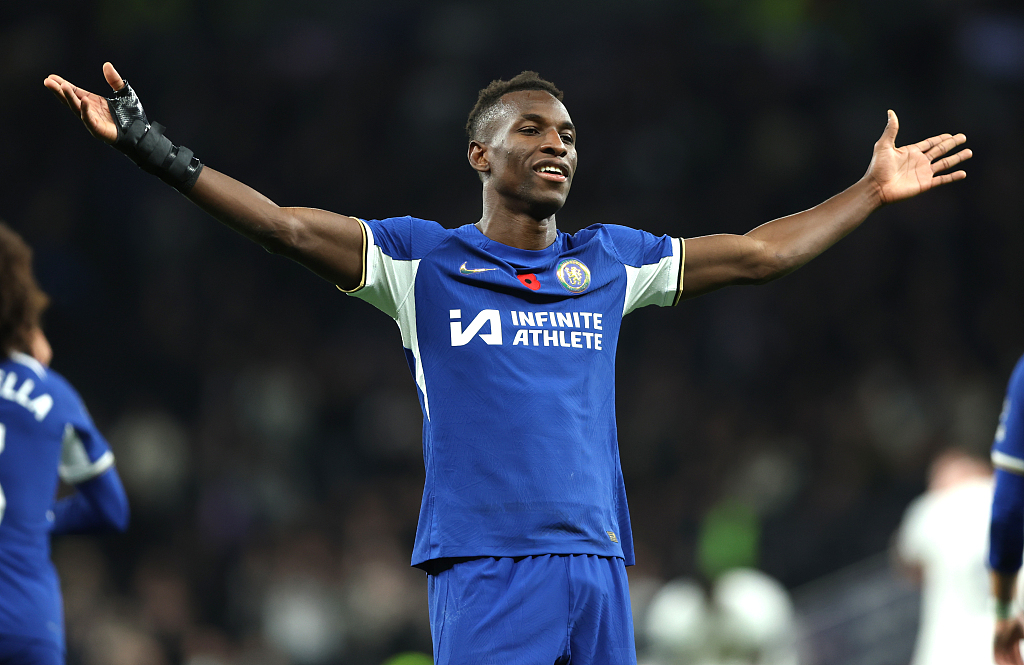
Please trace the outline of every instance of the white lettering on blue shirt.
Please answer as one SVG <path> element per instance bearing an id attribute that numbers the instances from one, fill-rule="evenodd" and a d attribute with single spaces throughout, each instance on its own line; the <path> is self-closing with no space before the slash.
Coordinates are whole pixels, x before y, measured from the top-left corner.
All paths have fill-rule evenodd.
<path id="1" fill-rule="evenodd" d="M 15 387 L 18 383 L 18 376 L 13 372 L 0 370 L 0 397 L 16 403 L 30 411 L 38 421 L 42 421 L 53 407 L 53 399 L 47 392 L 34 398 L 30 397 L 32 391 L 35 387 L 35 382 L 27 377 L 15 391 Z"/>

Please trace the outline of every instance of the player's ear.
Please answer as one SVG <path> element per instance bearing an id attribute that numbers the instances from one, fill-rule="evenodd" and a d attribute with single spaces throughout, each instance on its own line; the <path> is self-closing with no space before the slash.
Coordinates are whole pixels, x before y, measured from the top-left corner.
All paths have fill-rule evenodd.
<path id="1" fill-rule="evenodd" d="M 467 156 L 469 162 L 472 168 L 481 174 L 485 173 L 489 173 L 490 169 L 487 146 L 479 141 L 471 140 L 469 144 Z"/>

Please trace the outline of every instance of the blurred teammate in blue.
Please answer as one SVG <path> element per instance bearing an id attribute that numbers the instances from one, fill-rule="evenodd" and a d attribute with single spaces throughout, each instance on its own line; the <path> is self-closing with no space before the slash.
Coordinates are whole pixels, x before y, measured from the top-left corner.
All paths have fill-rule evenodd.
<path id="1" fill-rule="evenodd" d="M 720 235 L 682 240 L 615 225 L 594 225 L 570 235 L 557 230 L 555 216 L 566 200 L 577 166 L 577 133 L 557 87 L 530 71 L 482 90 L 467 122 L 469 164 L 483 183 L 483 212 L 479 220 L 453 229 L 412 217 L 368 221 L 315 209 L 280 207 L 248 186 L 202 165 L 189 149 L 171 144 L 161 125 L 149 122 L 135 93 L 107 62 L 103 74 L 115 92 L 108 101 L 53 74 L 43 84 L 79 117 L 93 135 L 113 145 L 222 222 L 271 251 L 296 260 L 341 289 L 376 306 L 397 321 L 424 415 L 423 445 L 426 476 L 412 563 L 426 571 L 436 664 L 633 664 L 636 659 L 625 569 L 635 558 L 619 457 L 614 412 L 614 357 L 622 316 L 646 305 L 666 306 L 728 285 L 764 283 L 795 270 L 857 227 L 877 207 L 965 177 L 964 171 L 945 172 L 971 156 L 970 150 L 951 153 L 966 137 L 946 134 L 896 149 L 897 119 L 892 111 L 865 176 L 852 187 L 810 210 L 766 223 L 745 235 Z M 410 172 L 411 166 L 396 156 L 396 171 Z"/>
<path id="2" fill-rule="evenodd" d="M 58 575 L 50 559 L 50 535 L 127 528 L 128 505 L 108 444 L 96 429 L 78 394 L 65 379 L 48 367 L 53 352 L 40 327 L 40 316 L 49 301 L 32 277 L 31 250 L 16 233 L 0 221 L 0 346 L 4 352 L 0 364 L 0 665 L 57 665 L 64 662 L 63 610 Z M 75 487 L 76 493 L 55 502 L 59 478 Z"/>
<path id="3" fill-rule="evenodd" d="M 995 658 L 1000 665 L 1024 665 L 1020 649 L 1020 640 L 1024 638 L 1024 625 L 1019 611 L 1014 608 L 1018 572 L 1021 566 L 1024 549 L 1024 357 L 1021 357 L 1011 374 L 992 449 L 991 458 L 995 471 L 996 482 L 991 514 L 989 556 L 992 593 L 996 602 L 996 623 L 994 644 Z"/>

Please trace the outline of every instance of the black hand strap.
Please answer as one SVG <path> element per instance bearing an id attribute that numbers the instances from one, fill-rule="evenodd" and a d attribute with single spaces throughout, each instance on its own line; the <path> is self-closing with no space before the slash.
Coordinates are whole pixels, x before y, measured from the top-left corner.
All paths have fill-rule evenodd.
<path id="1" fill-rule="evenodd" d="M 190 190 L 198 178 L 203 166 L 199 159 L 187 148 L 174 145 L 164 134 L 165 128 L 157 122 L 150 123 L 139 99 L 126 80 L 123 87 L 107 99 L 111 115 L 117 127 L 117 138 L 112 146 L 126 155 L 142 169 L 157 176 L 184 194 Z"/>

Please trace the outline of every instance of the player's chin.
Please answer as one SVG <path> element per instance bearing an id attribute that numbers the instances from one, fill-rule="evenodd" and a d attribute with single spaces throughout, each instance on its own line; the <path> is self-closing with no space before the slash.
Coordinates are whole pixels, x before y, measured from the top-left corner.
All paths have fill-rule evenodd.
<path id="1" fill-rule="evenodd" d="M 532 205 L 536 209 L 540 209 L 551 210 L 544 217 L 554 214 L 564 206 L 568 196 L 570 183 L 561 183 L 561 187 L 550 187 L 538 188 L 531 192 Z"/>
<path id="2" fill-rule="evenodd" d="M 543 219 L 551 216 L 557 213 L 564 205 L 567 196 L 562 196 L 537 198 L 531 201 L 531 207 L 533 211 L 533 216 L 538 219 Z"/>

